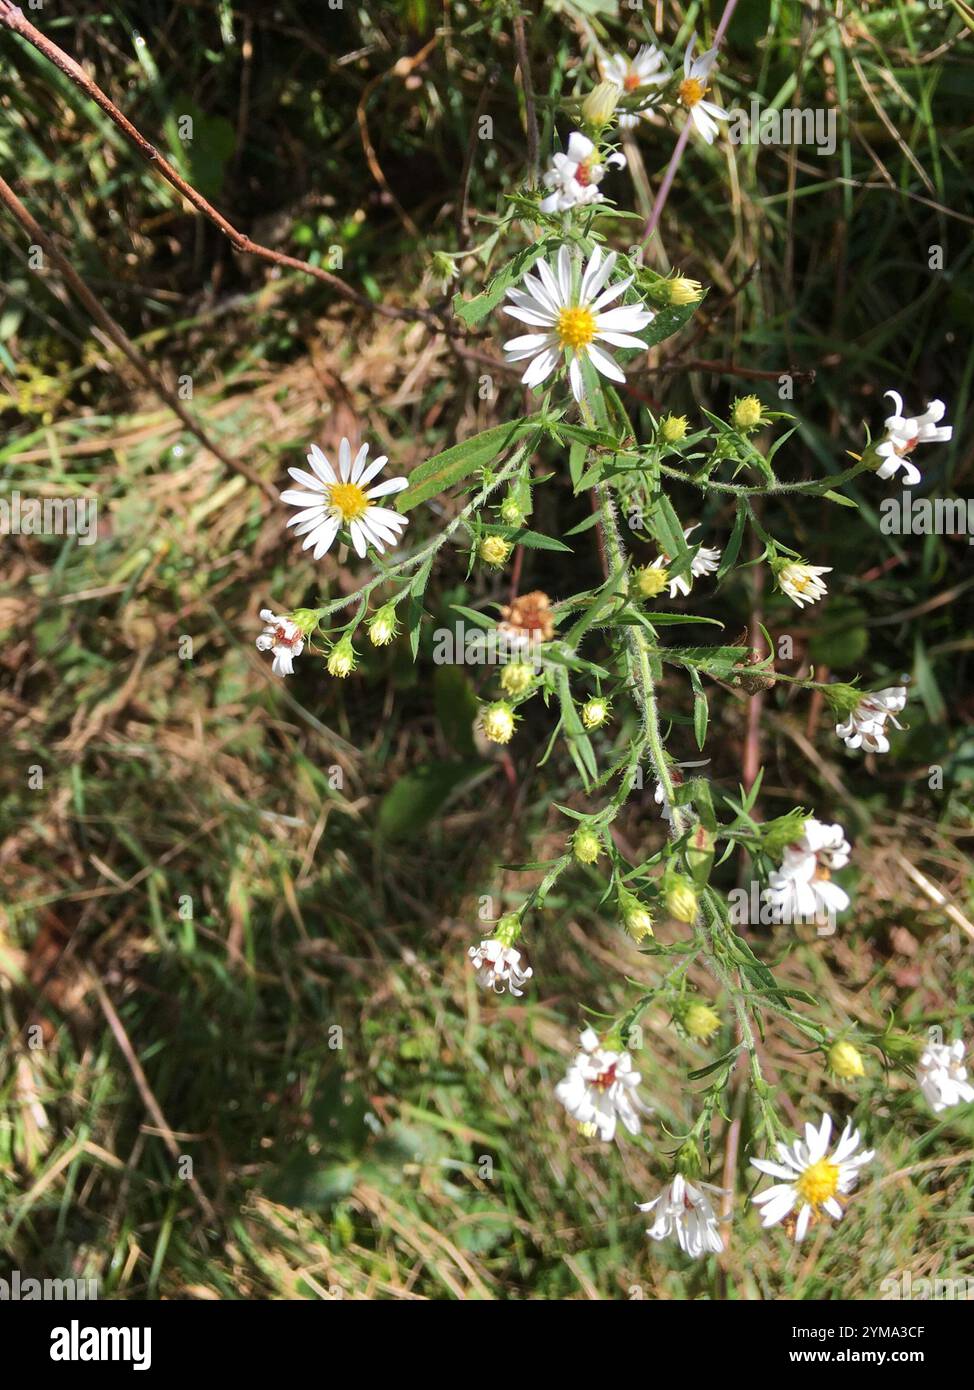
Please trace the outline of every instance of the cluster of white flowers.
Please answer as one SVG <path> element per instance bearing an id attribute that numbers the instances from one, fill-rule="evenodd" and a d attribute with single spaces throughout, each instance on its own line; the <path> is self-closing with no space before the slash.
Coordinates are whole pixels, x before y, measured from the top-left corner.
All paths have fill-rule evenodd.
<path id="1" fill-rule="evenodd" d="M 484 988 L 500 994 L 508 990 L 512 996 L 520 997 L 524 993 L 522 987 L 533 974 L 532 967 L 521 968 L 521 952 L 496 938 L 481 940 L 478 946 L 469 948 L 469 956 L 477 975 L 478 983 Z"/>
<path id="2" fill-rule="evenodd" d="M 957 1040 L 952 1044 L 930 1043 L 919 1058 L 917 1076 L 921 1092 L 935 1114 L 960 1104 L 974 1102 L 974 1087 L 968 1082 L 963 1041 Z"/>
<path id="3" fill-rule="evenodd" d="M 666 583 L 670 597 L 688 596 L 691 590 L 693 579 L 704 577 L 717 571 L 722 554 L 721 550 L 698 545 L 692 556 L 689 573 L 667 578 Z M 652 562 L 649 569 L 668 570 L 673 558 L 663 553 Z M 684 538 L 688 541 L 693 532 L 699 528 L 699 522 L 684 529 Z"/>
<path id="4" fill-rule="evenodd" d="M 775 909 L 775 919 L 780 922 L 816 921 L 846 909 L 851 901 L 845 891 L 831 880 L 831 872 L 847 866 L 850 856 L 850 847 L 841 824 L 827 825 L 812 817 L 805 821 L 801 838 L 795 843 L 785 847 L 780 868 L 769 875 L 769 887 L 764 893 L 765 900 Z"/>
<path id="5" fill-rule="evenodd" d="M 577 130 L 570 135 L 566 153 L 555 153 L 543 178 L 544 185 L 553 191 L 540 202 L 540 210 L 545 213 L 565 212 L 577 207 L 586 206 L 604 200 L 599 187 L 608 166 L 626 167 L 625 155 L 615 152 L 608 154 L 603 160 L 595 143 Z"/>
<path id="6" fill-rule="evenodd" d="M 634 1068 L 629 1051 L 603 1047 L 594 1029 L 586 1028 L 581 1035 L 580 1049 L 573 1058 L 566 1076 L 555 1087 L 556 1097 L 577 1122 L 583 1133 L 590 1137 L 598 1136 L 604 1142 L 612 1141 L 618 1119 L 631 1134 L 639 1134 L 641 1126 L 639 1113 L 652 1113 L 636 1093 L 642 1077 Z"/>
<path id="7" fill-rule="evenodd" d="M 885 733 L 885 726 L 887 719 L 897 728 L 901 727 L 894 716 L 905 708 L 907 692 L 903 685 L 864 695 L 845 720 L 836 725 L 835 733 L 852 749 L 862 748 L 869 752 L 884 753 L 889 751 L 890 745 Z"/>

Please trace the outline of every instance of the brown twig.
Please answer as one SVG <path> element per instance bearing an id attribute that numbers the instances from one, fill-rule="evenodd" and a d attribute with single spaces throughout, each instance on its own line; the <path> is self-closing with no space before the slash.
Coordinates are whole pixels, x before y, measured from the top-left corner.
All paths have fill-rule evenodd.
<path id="1" fill-rule="evenodd" d="M 519 13 L 513 17 L 513 35 L 524 98 L 528 167 L 528 183 L 532 188 L 537 184 L 539 148 L 539 135 L 523 16 Z"/>
<path id="2" fill-rule="evenodd" d="M 442 331 L 461 331 L 457 326 L 446 326 L 434 314 L 419 308 L 398 308 L 372 301 L 323 268 L 264 246 L 242 233 L 179 174 L 154 145 L 144 137 L 79 64 L 28 21 L 20 9 L 9 0 L 0 0 L 0 24 L 27 41 L 62 72 L 87 96 L 97 104 L 131 145 L 183 198 L 226 236 L 237 251 L 257 257 L 280 267 L 304 273 L 324 283 L 341 298 L 362 308 L 390 319 L 413 321 L 419 320 Z"/>
<path id="3" fill-rule="evenodd" d="M 141 1099 L 154 1124 L 174 1161 L 178 1164 L 183 1157 L 170 1127 L 153 1093 L 126 1031 L 101 981 L 93 975 L 92 983 L 104 1016 L 128 1065 Z M 215 1210 L 196 1178 L 190 1175 L 188 1183 L 207 1221 L 215 1224 L 217 1219 Z"/>
<path id="4" fill-rule="evenodd" d="M 177 396 L 155 373 L 144 356 L 107 311 L 5 181 L 0 176 L 0 199 L 35 244 L 39 246 L 91 317 L 126 357 L 145 382 L 178 417 L 195 438 L 227 468 L 240 474 L 276 503 L 277 491 L 246 464 L 230 456 L 214 441 Z"/>

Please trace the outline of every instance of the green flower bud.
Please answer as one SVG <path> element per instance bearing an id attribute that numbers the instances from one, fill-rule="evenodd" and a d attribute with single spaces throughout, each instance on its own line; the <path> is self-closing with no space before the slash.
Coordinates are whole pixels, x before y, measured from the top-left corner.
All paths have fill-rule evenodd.
<path id="1" fill-rule="evenodd" d="M 603 845 L 600 836 L 590 829 L 583 828 L 576 831 L 572 839 L 572 847 L 575 858 L 580 862 L 586 864 L 594 864 L 602 853 Z"/>
<path id="2" fill-rule="evenodd" d="M 683 441 L 686 436 L 688 428 L 688 419 L 684 416 L 668 415 L 660 421 L 659 430 L 660 436 L 666 443 L 675 444 Z"/>

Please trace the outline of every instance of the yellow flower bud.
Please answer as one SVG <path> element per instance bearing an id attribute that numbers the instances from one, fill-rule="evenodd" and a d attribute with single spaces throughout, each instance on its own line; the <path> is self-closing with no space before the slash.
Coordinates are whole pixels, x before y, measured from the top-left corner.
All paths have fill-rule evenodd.
<path id="1" fill-rule="evenodd" d="M 675 306 L 682 306 L 697 302 L 702 296 L 702 286 L 699 281 L 679 275 L 665 281 L 668 296 L 670 303 Z"/>
<path id="2" fill-rule="evenodd" d="M 620 86 L 610 81 L 603 81 L 593 88 L 582 104 L 582 116 L 585 124 L 596 131 L 600 131 L 610 123 L 615 113 L 622 90 Z"/>
<path id="3" fill-rule="evenodd" d="M 831 1071 L 839 1078 L 845 1080 L 853 1080 L 865 1075 L 864 1063 L 861 1054 L 849 1041 L 839 1040 L 834 1043 L 828 1052 L 828 1064 Z"/>
<path id="4" fill-rule="evenodd" d="M 580 862 L 586 864 L 594 864 L 602 851 L 602 843 L 598 835 L 589 829 L 580 829 L 573 837 L 572 845 L 575 858 Z"/>
<path id="5" fill-rule="evenodd" d="M 641 598 L 650 599 L 658 597 L 666 587 L 668 580 L 668 572 L 665 568 L 659 567 L 645 566 L 636 570 L 633 575 L 636 591 Z"/>
<path id="6" fill-rule="evenodd" d="M 480 718 L 483 732 L 488 741 L 503 745 L 509 742 L 515 730 L 515 718 L 513 710 L 506 702 L 500 701 L 483 708 Z"/>
<path id="7" fill-rule="evenodd" d="M 673 878 L 666 891 L 665 902 L 666 908 L 671 917 L 679 921 L 692 924 L 697 914 L 697 896 L 689 882 L 682 878 Z"/>
<path id="8" fill-rule="evenodd" d="M 610 706 L 608 702 L 600 697 L 595 697 L 586 702 L 581 709 L 581 717 L 584 727 L 588 730 L 599 728 L 607 722 L 610 712 Z"/>
<path id="9" fill-rule="evenodd" d="M 623 910 L 623 922 L 628 933 L 638 943 L 648 936 L 653 936 L 653 918 L 648 908 L 635 897 L 630 897 Z"/>
<path id="10" fill-rule="evenodd" d="M 720 1028 L 720 1018 L 714 1009 L 708 1005 L 699 1001 L 693 1001 L 686 1006 L 681 1017 L 682 1024 L 687 1033 L 693 1038 L 706 1042 Z"/>
<path id="11" fill-rule="evenodd" d="M 368 627 L 368 633 L 371 643 L 375 646 L 383 646 L 391 643 L 397 633 L 397 626 L 394 606 L 388 605 L 379 610 L 370 621 Z"/>
<path id="12" fill-rule="evenodd" d="M 327 660 L 327 672 L 334 677 L 344 679 L 356 668 L 355 655 L 350 638 L 347 634 L 337 644 L 333 646 Z"/>
<path id="13" fill-rule="evenodd" d="M 507 561 L 511 552 L 511 545 L 502 537 L 494 535 L 488 535 L 482 539 L 479 546 L 478 553 L 481 560 L 492 567 L 500 569 Z"/>
<path id="14" fill-rule="evenodd" d="M 511 697 L 515 697 L 525 694 L 534 684 L 535 678 L 533 670 L 526 662 L 510 662 L 503 667 L 500 676 L 500 684 L 505 694 Z"/>
<path id="15" fill-rule="evenodd" d="M 688 428 L 688 422 L 685 416 L 668 415 L 660 423 L 659 429 L 661 438 L 667 443 L 673 444 L 681 442 L 685 438 Z"/>
<path id="16" fill-rule="evenodd" d="M 760 427 L 765 421 L 762 403 L 754 394 L 734 400 L 731 415 L 731 423 L 733 427 L 743 433 L 752 432 Z"/>

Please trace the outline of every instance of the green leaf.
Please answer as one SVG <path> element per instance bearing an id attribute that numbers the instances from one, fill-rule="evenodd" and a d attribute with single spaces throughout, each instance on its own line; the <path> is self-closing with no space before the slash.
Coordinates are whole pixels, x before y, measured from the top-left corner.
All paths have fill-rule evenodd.
<path id="1" fill-rule="evenodd" d="M 478 710 L 478 701 L 470 680 L 459 666 L 443 665 L 436 667 L 434 674 L 434 699 L 438 721 L 445 737 L 455 751 L 465 758 L 476 758 L 477 753 L 473 730 Z"/>
<path id="2" fill-rule="evenodd" d="M 475 471 L 497 461 L 518 438 L 537 428 L 541 415 L 535 415 L 527 418 L 493 427 L 443 451 L 429 459 L 412 472 L 407 490 L 399 494 L 396 505 L 399 512 L 407 512 L 421 503 L 455 485 Z"/>
<path id="3" fill-rule="evenodd" d="M 493 764 L 468 761 L 430 762 L 401 777 L 383 798 L 378 811 L 378 831 L 387 840 L 406 840 L 418 836 L 442 810 L 452 795 L 486 771 L 493 770 Z"/>
<path id="4" fill-rule="evenodd" d="M 543 239 L 522 250 L 500 271 L 494 276 L 482 292 L 469 301 L 464 301 L 458 293 L 453 300 L 453 312 L 468 327 L 473 327 L 498 306 L 509 288 L 516 284 L 558 238 Z"/>

